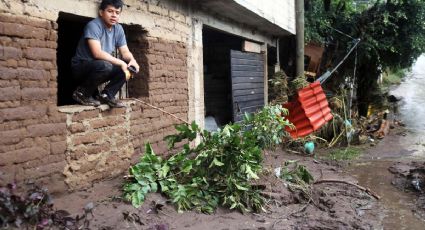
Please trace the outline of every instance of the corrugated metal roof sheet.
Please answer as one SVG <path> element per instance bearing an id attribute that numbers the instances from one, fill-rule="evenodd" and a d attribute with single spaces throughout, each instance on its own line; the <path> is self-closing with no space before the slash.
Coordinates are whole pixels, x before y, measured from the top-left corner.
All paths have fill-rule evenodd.
<path id="1" fill-rule="evenodd" d="M 282 105 L 289 110 L 288 120 L 294 124 L 295 129 L 287 129 L 287 130 L 293 138 L 303 137 L 308 135 L 315 131 L 321 127 L 333 118 L 325 95 L 321 86 L 320 82 L 314 82 L 308 86 L 298 91 L 297 98 L 293 101 Z"/>

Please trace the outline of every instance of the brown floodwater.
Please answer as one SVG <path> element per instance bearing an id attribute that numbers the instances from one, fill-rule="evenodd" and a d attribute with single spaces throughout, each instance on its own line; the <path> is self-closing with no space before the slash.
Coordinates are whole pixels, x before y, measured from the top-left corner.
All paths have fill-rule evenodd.
<path id="1" fill-rule="evenodd" d="M 386 137 L 374 148 L 367 151 L 358 162 L 354 163 L 349 167 L 348 172 L 358 180 L 359 185 L 366 187 L 373 191 L 381 196 L 380 203 L 386 211 L 381 214 L 383 229 L 425 229 L 425 220 L 418 216 L 413 210 L 417 209 L 416 204 L 417 196 L 413 194 L 404 192 L 394 187 L 391 183 L 395 176 L 389 172 L 388 168 L 397 162 L 404 161 L 408 162 L 413 160 L 418 161 L 425 161 L 425 57 L 423 54 L 416 62 L 401 84 L 392 90 L 392 94 L 401 98 L 398 113 L 394 117 L 403 121 L 406 125 L 407 131 Z"/>
<path id="2" fill-rule="evenodd" d="M 395 229 L 399 230 L 406 229 L 417 229 L 423 230 L 425 225 L 425 221 L 423 220 L 412 211 L 416 208 L 416 204 L 415 204 L 417 197 L 412 194 L 406 193 L 398 189 L 391 184 L 394 177 L 388 170 L 389 167 L 395 163 L 391 160 L 373 160 L 368 162 L 359 162 L 352 165 L 349 170 L 350 175 L 356 178 L 361 186 L 366 187 L 380 196 L 380 203 L 386 211 L 381 214 L 380 218 L 382 218 L 383 229 Z"/>

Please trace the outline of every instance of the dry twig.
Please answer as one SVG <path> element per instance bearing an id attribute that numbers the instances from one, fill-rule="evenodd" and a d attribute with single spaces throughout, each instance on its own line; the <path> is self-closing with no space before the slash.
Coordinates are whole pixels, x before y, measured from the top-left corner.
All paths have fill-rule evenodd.
<path id="1" fill-rule="evenodd" d="M 344 184 L 351 185 L 367 193 L 372 196 L 378 200 L 380 200 L 380 196 L 375 193 L 368 188 L 363 187 L 359 185 L 349 182 L 340 180 L 332 179 L 323 179 L 325 180 L 320 180 L 313 183 L 313 184 L 330 183 L 340 183 Z"/>

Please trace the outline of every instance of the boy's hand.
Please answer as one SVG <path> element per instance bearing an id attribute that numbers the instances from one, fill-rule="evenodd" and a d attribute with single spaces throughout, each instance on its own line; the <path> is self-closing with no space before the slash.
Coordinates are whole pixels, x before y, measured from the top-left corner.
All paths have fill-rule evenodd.
<path id="1" fill-rule="evenodd" d="M 135 59 L 134 59 L 130 60 L 130 61 L 127 66 L 127 67 L 134 66 L 134 67 L 136 71 L 137 74 L 139 72 L 139 68 L 140 68 Z"/>

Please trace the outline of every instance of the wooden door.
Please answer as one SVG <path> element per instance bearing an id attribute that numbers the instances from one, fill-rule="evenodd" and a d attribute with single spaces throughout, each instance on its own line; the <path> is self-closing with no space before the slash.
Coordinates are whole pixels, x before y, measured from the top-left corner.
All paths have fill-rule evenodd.
<path id="1" fill-rule="evenodd" d="M 240 51 L 231 50 L 231 83 L 232 87 L 233 119 L 234 122 L 238 122 L 242 120 L 245 112 L 252 113 L 264 106 L 264 58 L 263 54 L 242 52 Z"/>

